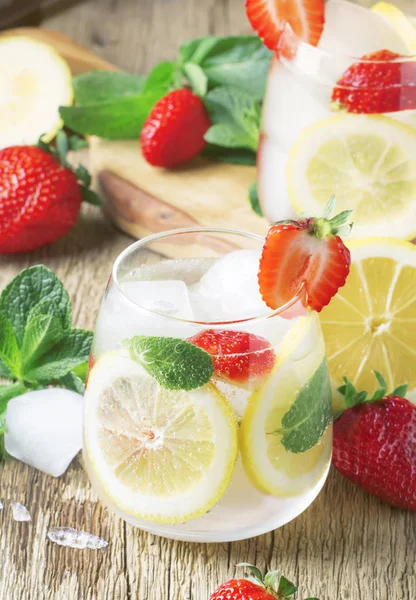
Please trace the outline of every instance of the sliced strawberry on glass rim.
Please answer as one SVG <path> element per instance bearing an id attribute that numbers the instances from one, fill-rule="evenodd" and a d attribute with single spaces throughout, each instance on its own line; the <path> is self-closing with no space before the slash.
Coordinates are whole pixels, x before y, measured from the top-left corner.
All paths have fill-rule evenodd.
<path id="1" fill-rule="evenodd" d="M 254 334 L 242 331 L 208 329 L 202 331 L 188 339 L 188 341 L 209 353 L 212 357 L 216 376 L 231 382 L 243 385 L 254 382 L 267 376 L 273 368 L 275 363 L 275 353 L 268 340 Z"/>
<path id="2" fill-rule="evenodd" d="M 329 218 L 335 207 L 335 199 L 333 195 L 326 205 L 323 217 L 318 218 L 314 217 L 304 218 L 297 221 L 291 220 L 276 222 L 269 230 L 262 253 L 258 278 L 261 296 L 268 306 L 273 309 L 278 309 L 298 296 L 304 306 L 319 312 L 329 303 L 331 299 L 345 283 L 350 267 L 350 252 L 338 234 L 350 232 L 352 226 L 349 222 L 352 211 L 344 211 L 335 217 Z"/>
<path id="3" fill-rule="evenodd" d="M 288 23 L 298 38 L 314 46 L 318 44 L 324 25 L 324 0 L 246 0 L 246 13 L 253 28 L 267 47 L 272 50 L 276 50 L 284 25 Z"/>

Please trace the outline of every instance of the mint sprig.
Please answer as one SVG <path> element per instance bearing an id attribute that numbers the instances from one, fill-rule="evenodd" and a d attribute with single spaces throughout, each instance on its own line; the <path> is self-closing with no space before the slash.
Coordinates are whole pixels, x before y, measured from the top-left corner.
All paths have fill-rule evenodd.
<path id="1" fill-rule="evenodd" d="M 0 295 L 0 378 L 5 381 L 0 387 L 0 457 L 7 404 L 13 398 L 31 390 L 44 388 L 50 385 L 60 386 L 82 393 L 86 374 L 86 365 L 90 352 L 92 340 L 92 332 L 72 328 L 72 311 L 69 297 L 58 277 L 44 265 L 38 265 L 24 270 L 9 283 Z"/>
<path id="2" fill-rule="evenodd" d="M 175 338 L 151 336 L 136 336 L 123 342 L 129 348 L 131 357 L 140 363 L 147 372 L 157 380 L 162 387 L 172 390 L 191 390 L 202 386 L 210 380 L 214 370 L 212 358 L 207 352 L 184 340 Z"/>
<path id="3" fill-rule="evenodd" d="M 305 452 L 313 447 L 321 438 L 332 418 L 331 397 L 331 390 L 326 359 L 324 359 L 319 367 L 308 383 L 301 388 L 295 401 L 282 419 L 281 427 L 272 433 L 276 435 L 280 435 L 282 444 L 289 452 L 298 453 Z"/>

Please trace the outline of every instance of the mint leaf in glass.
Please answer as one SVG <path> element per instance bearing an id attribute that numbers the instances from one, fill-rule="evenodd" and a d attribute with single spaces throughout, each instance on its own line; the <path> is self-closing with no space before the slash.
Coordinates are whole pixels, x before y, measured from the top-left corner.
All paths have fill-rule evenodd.
<path id="1" fill-rule="evenodd" d="M 203 97 L 206 95 L 208 88 L 208 79 L 202 68 L 198 65 L 194 63 L 186 63 L 183 68 L 184 71 L 191 85 L 193 91 L 197 96 Z"/>
<path id="2" fill-rule="evenodd" d="M 232 148 L 247 148 L 256 152 L 260 133 L 260 104 L 246 93 L 231 87 L 219 87 L 210 91 L 205 98 L 205 104 L 213 125 L 205 134 L 205 141 L 220 146 Z"/>
<path id="3" fill-rule="evenodd" d="M 157 380 L 163 388 L 175 390 L 191 390 L 202 386 L 210 380 L 214 370 L 211 356 L 207 352 L 184 340 L 175 338 L 151 336 L 136 336 L 123 342 L 129 348 L 131 357 L 139 362 L 147 372 Z"/>
<path id="4" fill-rule="evenodd" d="M 78 393 L 83 395 L 85 391 L 85 385 L 83 380 L 79 377 L 72 371 L 59 379 L 58 383 L 64 388 Z"/>
<path id="5" fill-rule="evenodd" d="M 17 339 L 10 321 L 0 313 L 0 358 L 5 366 L 15 378 L 20 378 L 22 371 L 22 360 Z"/>
<path id="6" fill-rule="evenodd" d="M 11 281 L 2 292 L 0 296 L 0 312 L 11 323 L 19 345 L 23 342 L 24 333 L 29 318 L 38 313 L 40 303 L 43 310 L 50 305 L 52 314 L 59 318 L 64 329 L 70 327 L 72 316 L 71 306 L 68 294 L 58 277 L 44 265 L 38 265 L 24 270 Z M 46 310 L 44 314 L 48 314 L 50 310 Z"/>
<path id="7" fill-rule="evenodd" d="M 331 397 L 331 390 L 326 359 L 324 359 L 320 366 L 307 384 L 302 387 L 295 401 L 288 412 L 283 416 L 281 428 L 272 433 L 280 435 L 283 446 L 289 451 L 295 453 L 305 452 L 313 447 L 321 438 L 332 418 Z"/>
<path id="8" fill-rule="evenodd" d="M 23 373 L 43 355 L 56 345 L 65 335 L 64 331 L 58 319 L 52 315 L 41 315 L 35 315 L 29 319 L 24 335 L 21 351 L 24 358 L 24 364 Z"/>
<path id="9" fill-rule="evenodd" d="M 95 105 L 101 102 L 108 102 L 110 99 L 136 95 L 142 92 L 145 81 L 145 77 L 121 72 L 113 72 L 98 70 L 95 70 L 73 77 L 73 86 L 76 105 Z"/>

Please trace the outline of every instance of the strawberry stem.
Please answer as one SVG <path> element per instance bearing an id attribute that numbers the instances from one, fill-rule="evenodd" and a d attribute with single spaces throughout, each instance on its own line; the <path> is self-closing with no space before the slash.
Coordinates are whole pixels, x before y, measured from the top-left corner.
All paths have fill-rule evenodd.
<path id="1" fill-rule="evenodd" d="M 326 239 L 333 236 L 340 235 L 344 236 L 349 234 L 353 225 L 349 220 L 354 210 L 345 210 L 338 214 L 332 217 L 331 216 L 335 210 L 336 204 L 336 199 L 333 194 L 326 203 L 322 217 L 310 219 L 310 224 L 308 228 L 308 232 L 320 239 Z"/>
<path id="2" fill-rule="evenodd" d="M 407 384 L 403 384 L 397 387 L 389 394 L 387 394 L 387 385 L 385 380 L 381 374 L 377 371 L 373 371 L 376 377 L 380 386 L 370 398 L 367 391 L 363 391 L 357 392 L 352 382 L 345 377 L 343 379 L 345 383 L 337 389 L 344 396 L 345 402 L 345 407 L 348 408 L 365 403 L 373 403 L 378 401 L 387 396 L 398 396 L 404 398 L 408 388 Z M 343 411 L 341 410 L 336 413 L 335 418 L 339 417 Z"/>

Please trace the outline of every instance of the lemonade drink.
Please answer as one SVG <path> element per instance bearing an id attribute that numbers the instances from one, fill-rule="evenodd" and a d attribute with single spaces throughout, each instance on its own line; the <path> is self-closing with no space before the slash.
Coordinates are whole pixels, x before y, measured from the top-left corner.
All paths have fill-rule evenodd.
<path id="1" fill-rule="evenodd" d="M 275 529 L 299 515 L 315 498 L 325 481 L 330 463 L 332 444 L 331 402 L 323 341 L 316 313 L 305 310 L 296 296 L 283 308 L 271 312 L 259 294 L 257 275 L 263 238 L 241 232 L 199 229 L 158 234 L 132 245 L 117 259 L 98 319 L 93 349 L 94 364 L 87 384 L 84 456 L 90 477 L 103 501 L 127 521 L 153 533 L 179 539 L 202 541 L 228 541 L 246 538 Z M 212 371 L 206 376 L 202 373 L 212 362 Z"/>
<path id="2" fill-rule="evenodd" d="M 355 209 L 352 237 L 359 238 L 369 235 L 388 236 L 411 239 L 416 236 L 416 60 L 415 3 L 409 0 L 387 2 L 343 0 L 328 0 L 325 5 L 325 24 L 316 47 L 300 40 L 294 33 L 289 23 L 284 25 L 270 71 L 263 110 L 262 131 L 258 155 L 258 176 L 259 194 L 263 212 L 271 222 L 301 214 L 319 214 L 331 194 L 336 194 L 338 210 Z"/>

